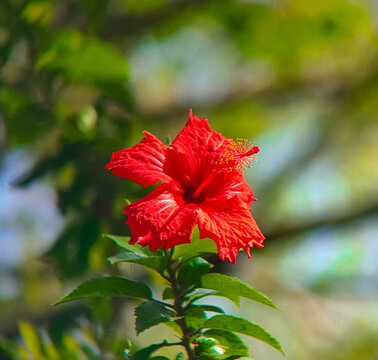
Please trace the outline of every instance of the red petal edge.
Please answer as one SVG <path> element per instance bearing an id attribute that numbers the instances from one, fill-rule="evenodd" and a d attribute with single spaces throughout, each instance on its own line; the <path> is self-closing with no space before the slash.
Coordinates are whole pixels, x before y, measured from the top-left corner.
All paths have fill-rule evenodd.
<path id="1" fill-rule="evenodd" d="M 113 153 L 111 160 L 104 168 L 108 170 L 111 170 L 113 174 L 135 182 L 143 186 L 151 185 L 161 181 L 166 183 L 173 180 L 168 175 L 164 173 L 163 169 L 165 161 L 166 152 L 168 147 L 164 144 L 156 137 L 148 132 L 144 131 L 145 137 L 142 141 L 133 147 Z"/>
<path id="2" fill-rule="evenodd" d="M 235 263 L 239 250 L 243 249 L 250 258 L 250 248 L 254 245 L 258 247 L 263 247 L 262 244 L 265 238 L 261 232 L 257 224 L 250 213 L 250 208 L 236 196 L 231 199 L 225 199 L 216 203 L 209 204 L 204 203 L 201 207 L 198 217 L 198 225 L 200 233 L 200 238 L 212 238 L 217 244 L 218 253 L 219 257 L 222 261 L 226 259 L 231 263 Z"/>

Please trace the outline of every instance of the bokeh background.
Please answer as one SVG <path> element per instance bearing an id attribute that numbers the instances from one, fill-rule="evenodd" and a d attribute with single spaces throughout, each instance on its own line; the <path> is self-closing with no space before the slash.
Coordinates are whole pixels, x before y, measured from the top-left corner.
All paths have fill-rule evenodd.
<path id="1" fill-rule="evenodd" d="M 259 201 L 253 204 L 252 212 L 266 237 L 265 247 L 254 251 L 250 261 L 241 253 L 236 265 L 218 264 L 221 271 L 240 278 L 270 296 L 282 311 L 278 312 L 244 301 L 240 309 L 230 303 L 228 311 L 262 325 L 281 341 L 288 360 L 378 360 L 378 190 L 378 3 L 374 0 L 212 0 L 0 0 L 0 310 L 0 359 L 120 359 L 128 338 L 138 346 L 162 340 L 164 328 L 156 332 L 148 330 L 137 339 L 133 329 L 132 304 L 118 299 L 107 302 L 74 302 L 64 306 L 51 307 L 52 303 L 81 281 L 90 277 L 121 272 L 153 283 L 157 281 L 130 267 L 113 269 L 105 259 L 116 251 L 102 233 L 129 234 L 122 211 L 125 197 L 131 201 L 141 198 L 149 190 L 105 172 L 104 167 L 113 151 L 132 146 L 142 139 L 142 130 L 148 130 L 163 139 L 173 139 L 186 122 L 190 107 L 197 116 L 208 118 L 212 127 L 226 136 L 247 138 L 261 148 L 258 161 L 245 175 Z M 247 339 L 253 359 L 279 360 L 283 356 L 263 344 Z"/>

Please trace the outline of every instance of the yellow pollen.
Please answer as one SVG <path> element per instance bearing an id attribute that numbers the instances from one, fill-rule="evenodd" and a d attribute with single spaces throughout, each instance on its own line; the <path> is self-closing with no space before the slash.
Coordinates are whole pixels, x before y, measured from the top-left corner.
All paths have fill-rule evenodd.
<path id="1" fill-rule="evenodd" d="M 227 148 L 218 160 L 214 160 L 215 167 L 210 173 L 200 184 L 192 194 L 192 198 L 194 199 L 198 197 L 206 186 L 210 183 L 215 176 L 224 171 L 231 172 L 237 169 L 244 170 L 251 167 L 250 161 L 256 161 L 256 157 L 252 156 L 259 151 L 259 148 L 255 146 L 247 140 L 243 139 L 237 139 L 237 141 L 231 141 Z"/>
<path id="2" fill-rule="evenodd" d="M 244 170 L 251 167 L 251 161 L 255 161 L 258 159 L 254 156 L 252 157 L 250 156 L 258 152 L 258 148 L 253 145 L 249 140 L 237 138 L 236 141 L 232 140 L 229 145 L 226 151 L 222 155 L 219 160 L 215 162 L 215 164 L 227 171 L 230 172 L 237 169 Z"/>

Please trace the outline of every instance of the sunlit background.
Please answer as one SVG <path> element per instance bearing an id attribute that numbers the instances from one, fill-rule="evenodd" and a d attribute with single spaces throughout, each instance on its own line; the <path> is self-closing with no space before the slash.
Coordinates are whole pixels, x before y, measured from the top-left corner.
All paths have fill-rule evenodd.
<path id="1" fill-rule="evenodd" d="M 253 251 L 251 261 L 241 254 L 236 265 L 220 264 L 221 271 L 236 276 L 267 294 L 281 308 L 279 312 L 245 301 L 239 309 L 231 303 L 224 304 L 230 312 L 262 325 L 281 341 L 288 360 L 378 360 L 378 160 L 378 3 L 374 0 L 321 0 L 309 2 L 298 0 L 0 0 L 0 324 L 0 359 L 59 359 L 57 352 L 65 359 L 121 359 L 127 339 L 140 346 L 171 336 L 170 330 L 162 325 L 137 337 L 133 328 L 132 303 L 116 300 L 99 303 L 76 302 L 52 308 L 51 304 L 79 282 L 90 277 L 121 272 L 153 283 L 157 281 L 130 267 L 112 268 L 105 259 L 115 250 L 102 233 L 129 234 L 122 211 L 126 198 L 132 201 L 140 198 L 149 190 L 105 172 L 104 167 L 113 151 L 132 146 L 142 139 L 142 130 L 148 130 L 164 141 L 173 139 L 186 122 L 190 107 L 197 116 L 208 118 L 212 128 L 229 137 L 247 138 L 261 148 L 257 162 L 244 174 L 259 201 L 253 204 L 252 212 L 266 237 L 265 247 Z M 276 360 L 283 358 L 279 353 L 263 344 L 246 338 L 253 359 Z M 50 350 L 50 357 L 41 356 L 45 348 Z"/>

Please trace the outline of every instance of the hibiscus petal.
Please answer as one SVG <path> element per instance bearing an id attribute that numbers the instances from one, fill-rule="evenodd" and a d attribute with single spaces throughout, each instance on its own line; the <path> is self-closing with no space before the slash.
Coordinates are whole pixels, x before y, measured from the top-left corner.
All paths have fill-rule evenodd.
<path id="1" fill-rule="evenodd" d="M 211 173 L 216 166 L 217 162 L 227 149 L 231 141 L 219 133 L 211 129 L 206 119 L 197 117 L 190 111 L 189 120 L 183 129 L 174 140 L 167 152 L 167 160 L 165 168 L 165 172 L 173 177 L 185 188 L 191 187 L 195 188 L 204 177 Z M 180 167 L 176 166 L 180 163 Z"/>
<path id="2" fill-rule="evenodd" d="M 245 202 L 250 209 L 251 202 L 257 200 L 253 195 L 251 188 L 248 183 L 246 183 L 243 172 L 236 169 L 230 172 L 224 171 L 216 175 L 209 185 L 203 190 L 199 197 L 199 201 L 206 201 L 207 206 L 212 206 L 211 204 L 215 205 L 219 202 L 228 199 L 230 199 L 235 196 L 239 197 L 240 201 Z"/>
<path id="3" fill-rule="evenodd" d="M 138 243 L 143 246 L 149 245 L 150 251 L 156 251 L 160 246 L 164 250 L 180 244 L 189 243 L 195 224 L 197 213 L 197 207 L 192 204 L 187 204 L 182 198 L 181 194 L 172 191 L 172 185 L 162 184 L 144 198 L 132 204 L 125 207 L 125 213 L 128 217 L 126 222 L 129 226 L 132 234 L 131 244 Z"/>
<path id="4" fill-rule="evenodd" d="M 249 207 L 245 202 L 241 201 L 239 196 L 235 196 L 229 199 L 219 197 L 217 202 L 215 199 L 209 199 L 200 204 L 200 209 L 198 212 L 198 225 L 201 238 L 212 238 L 217 244 L 219 258 L 223 261 L 226 257 L 230 263 L 235 263 L 236 257 L 240 249 L 243 249 L 250 258 L 250 248 L 254 245 L 262 248 L 262 244 L 265 239 L 258 226 L 252 216 Z"/>
<path id="5" fill-rule="evenodd" d="M 172 181 L 171 177 L 164 173 L 163 169 L 165 161 L 166 152 L 168 147 L 164 144 L 156 137 L 144 130 L 145 137 L 142 141 L 133 147 L 113 153 L 111 160 L 105 167 L 105 169 L 110 170 L 116 175 L 138 183 L 143 186 L 147 186 L 157 183 L 158 181 L 167 182 Z"/>

